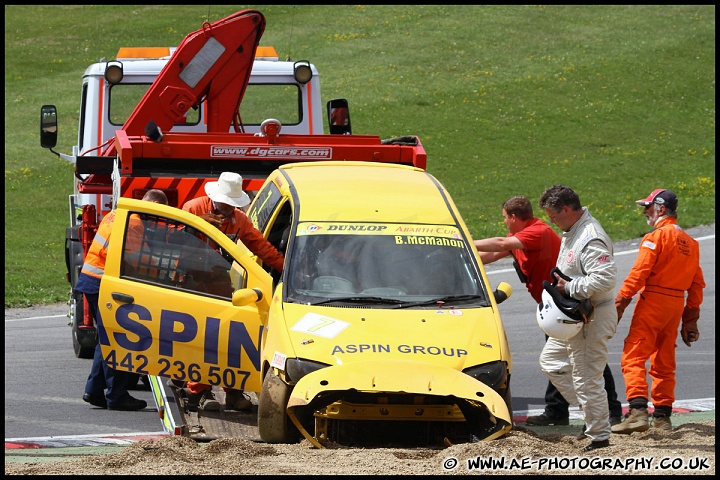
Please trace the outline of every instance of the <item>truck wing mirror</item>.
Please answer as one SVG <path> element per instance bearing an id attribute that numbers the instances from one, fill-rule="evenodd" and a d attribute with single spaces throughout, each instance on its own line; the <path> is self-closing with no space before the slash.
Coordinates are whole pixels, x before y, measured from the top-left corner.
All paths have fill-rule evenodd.
<path id="1" fill-rule="evenodd" d="M 40 142 L 42 147 L 51 149 L 55 147 L 57 143 L 57 134 L 58 130 L 57 117 L 57 108 L 53 105 L 44 105 L 41 107 L 40 130 Z"/>
<path id="2" fill-rule="evenodd" d="M 348 102 L 346 99 L 332 99 L 327 104 L 328 122 L 330 134 L 336 134 L 347 135 L 352 134 Z"/>

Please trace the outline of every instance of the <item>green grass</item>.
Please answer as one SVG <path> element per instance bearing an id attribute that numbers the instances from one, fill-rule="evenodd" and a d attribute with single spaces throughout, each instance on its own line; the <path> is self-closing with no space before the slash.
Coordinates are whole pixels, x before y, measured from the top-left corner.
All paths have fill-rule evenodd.
<path id="1" fill-rule="evenodd" d="M 428 169 L 448 188 L 475 238 L 506 235 L 500 212 L 503 200 L 524 193 L 535 205 L 543 189 L 557 182 L 572 186 L 615 241 L 639 237 L 649 228 L 633 201 L 660 187 L 672 189 L 680 197 L 679 220 L 684 227 L 715 223 L 715 7 L 709 5 L 641 6 L 298 6 L 254 6 L 266 16 L 267 26 L 261 44 L 275 46 L 281 57 L 312 61 L 320 70 L 324 100 L 343 96 L 350 101 L 354 133 L 386 137 L 417 134 L 428 152 Z M 39 146 L 39 112 L 41 104 L 57 104 L 60 117 L 59 152 L 69 153 L 76 142 L 80 79 L 85 67 L 103 57 L 112 60 L 120 46 L 174 46 L 208 19 L 212 22 L 243 8 L 227 6 L 5 6 L 5 307 L 65 301 L 70 287 L 64 277 L 64 242 L 73 178 L 72 166 Z"/>

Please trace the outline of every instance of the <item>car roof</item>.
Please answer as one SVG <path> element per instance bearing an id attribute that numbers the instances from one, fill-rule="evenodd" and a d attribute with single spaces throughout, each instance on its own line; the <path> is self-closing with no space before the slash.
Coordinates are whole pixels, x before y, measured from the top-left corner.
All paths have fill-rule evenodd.
<path id="1" fill-rule="evenodd" d="M 345 162 L 312 162 L 284 165 L 281 169 L 289 179 L 299 197 L 299 221 L 334 221 L 391 222 L 455 225 L 456 221 L 439 185 L 432 175 L 418 168 L 391 164 L 349 161 Z"/>

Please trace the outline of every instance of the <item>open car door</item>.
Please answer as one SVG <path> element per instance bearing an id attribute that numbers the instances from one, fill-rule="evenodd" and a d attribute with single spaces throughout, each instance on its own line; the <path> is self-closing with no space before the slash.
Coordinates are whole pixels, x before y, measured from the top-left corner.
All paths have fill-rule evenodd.
<path id="1" fill-rule="evenodd" d="M 104 359 L 112 368 L 182 381 L 192 381 L 257 392 L 261 389 L 261 338 L 266 325 L 271 297 L 271 277 L 255 260 L 252 253 L 240 242 L 235 243 L 217 229 L 197 216 L 172 207 L 122 197 L 118 202 L 99 299 L 100 322 L 98 333 Z"/>

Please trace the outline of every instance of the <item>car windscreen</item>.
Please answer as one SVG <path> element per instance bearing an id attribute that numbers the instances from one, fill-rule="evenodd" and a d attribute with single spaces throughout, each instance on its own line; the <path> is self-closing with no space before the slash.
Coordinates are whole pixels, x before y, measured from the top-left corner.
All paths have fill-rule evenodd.
<path id="1" fill-rule="evenodd" d="M 476 306 L 489 305 L 475 258 L 457 227 L 444 225 L 426 225 L 313 222 L 299 225 L 289 255 L 286 260 L 287 301 L 309 304 L 347 304 L 386 308 L 421 307 L 433 308 L 445 303 L 463 306 Z"/>

